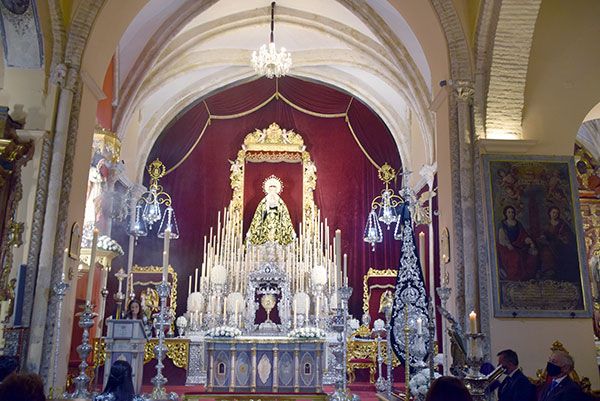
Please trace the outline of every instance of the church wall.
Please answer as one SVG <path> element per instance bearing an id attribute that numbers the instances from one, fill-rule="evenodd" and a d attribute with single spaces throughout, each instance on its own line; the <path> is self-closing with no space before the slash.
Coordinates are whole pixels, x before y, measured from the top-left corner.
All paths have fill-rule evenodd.
<path id="1" fill-rule="evenodd" d="M 5 105 L 9 107 L 9 114 L 17 121 L 25 119 L 25 129 L 30 129 L 51 130 L 54 97 L 53 92 L 48 93 L 46 87 L 46 76 L 43 70 L 27 70 L 10 68 L 5 70 L 4 81 L 4 86 L 0 91 L 0 104 Z"/>
<path id="2" fill-rule="evenodd" d="M 418 191 L 425 182 L 420 174 L 420 170 L 425 164 L 429 164 L 428 155 L 424 152 L 425 146 L 420 128 L 418 122 L 411 112 L 410 117 L 411 142 L 410 147 L 410 164 L 412 169 L 412 173 L 410 179 L 412 187 Z"/>
<path id="3" fill-rule="evenodd" d="M 600 13 L 600 3 L 593 1 L 563 2 L 559 0 L 543 1 L 535 30 L 528 71 L 523 116 L 523 139 L 538 140 L 537 144 L 526 153 L 531 154 L 572 155 L 574 140 L 578 129 L 585 116 L 600 97 L 600 82 L 597 78 L 597 72 L 600 68 L 600 45 L 597 41 L 600 31 L 597 18 Z M 526 374 L 533 377 L 536 369 L 544 367 L 552 344 L 555 340 L 561 341 L 574 358 L 578 373 L 591 379 L 594 388 L 600 387 L 591 319 L 491 319 L 491 351 L 495 360 L 495 354 L 503 348 L 512 348 L 518 353 Z"/>

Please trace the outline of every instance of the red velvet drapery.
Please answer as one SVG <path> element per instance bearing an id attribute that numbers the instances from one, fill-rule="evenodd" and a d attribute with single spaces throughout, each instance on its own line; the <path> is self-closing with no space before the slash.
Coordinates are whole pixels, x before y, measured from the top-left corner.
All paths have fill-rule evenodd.
<path id="1" fill-rule="evenodd" d="M 373 252 L 363 240 L 363 232 L 371 200 L 384 188 L 377 176 L 377 170 L 369 161 L 354 139 L 343 117 L 327 118 L 307 114 L 290 106 L 280 99 L 274 99 L 265 106 L 246 116 L 232 119 L 213 119 L 195 148 L 180 166 L 161 180 L 165 190 L 171 194 L 180 229 L 180 238 L 171 242 L 171 262 L 180 276 L 178 314 L 185 312 L 185 300 L 187 292 L 187 276 L 201 265 L 203 236 L 208 234 L 210 227 L 216 225 L 217 213 L 229 203 L 232 193 L 229 183 L 229 160 L 234 160 L 246 134 L 257 128 L 262 129 L 275 122 L 283 129 L 292 129 L 301 135 L 317 168 L 317 185 L 314 196 L 323 218 L 327 218 L 332 231 L 338 228 L 342 230 L 342 248 L 349 258 L 349 281 L 354 290 L 351 300 L 351 310 L 358 318 L 361 314 L 362 294 L 362 278 L 369 268 L 397 268 L 400 253 L 399 242 L 391 240 L 391 232 L 384 234 L 389 238 Z M 148 159 L 148 163 L 158 157 L 169 168 L 174 167 L 193 146 L 210 115 L 231 115 L 255 108 L 271 96 L 278 84 L 279 93 L 294 104 L 315 113 L 329 114 L 346 112 L 359 141 L 373 160 L 380 165 L 387 162 L 399 171 L 400 159 L 397 147 L 388 129 L 378 116 L 358 100 L 347 94 L 326 86 L 293 78 L 288 77 L 277 80 L 260 79 L 230 88 L 197 102 L 182 113 L 167 127 L 157 140 Z M 284 197 L 295 225 L 299 222 L 301 197 L 298 204 L 291 195 L 295 184 L 290 180 L 293 170 L 301 168 L 299 163 L 251 164 L 249 171 L 255 171 L 259 183 L 271 172 L 285 179 Z M 162 242 L 153 231 L 148 237 L 140 239 L 134 255 L 134 263 L 142 265 L 161 264 Z M 246 191 L 250 218 L 263 191 L 256 184 L 253 195 Z"/>

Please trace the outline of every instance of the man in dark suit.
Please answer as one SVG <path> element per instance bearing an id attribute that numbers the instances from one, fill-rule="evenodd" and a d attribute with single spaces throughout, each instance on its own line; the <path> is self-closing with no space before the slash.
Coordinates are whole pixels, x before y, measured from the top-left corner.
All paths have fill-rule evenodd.
<path id="1" fill-rule="evenodd" d="M 518 357 L 515 351 L 508 349 L 501 351 L 497 354 L 498 358 L 498 363 L 504 370 L 506 376 L 498 388 L 498 401 L 535 401 L 535 387 L 523 373 L 519 367 Z"/>
<path id="2" fill-rule="evenodd" d="M 572 380 L 569 375 L 574 368 L 574 362 L 571 356 L 567 353 L 563 351 L 553 351 L 548 361 L 546 369 L 548 376 L 552 378 L 551 382 L 546 383 L 542 389 L 541 394 L 540 401 L 578 401 L 586 399 L 579 385 Z"/>

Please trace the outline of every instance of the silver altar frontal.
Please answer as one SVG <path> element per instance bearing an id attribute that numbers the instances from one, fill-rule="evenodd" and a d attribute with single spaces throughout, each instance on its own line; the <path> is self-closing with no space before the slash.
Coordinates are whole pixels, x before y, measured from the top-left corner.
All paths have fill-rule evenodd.
<path id="1" fill-rule="evenodd" d="M 325 366 L 325 341 L 318 339 L 264 338 L 250 337 L 240 337 L 233 339 L 210 339 L 206 341 L 207 359 L 207 392 L 246 392 L 269 393 L 273 392 L 288 393 L 315 393 L 322 392 L 322 379 Z"/>

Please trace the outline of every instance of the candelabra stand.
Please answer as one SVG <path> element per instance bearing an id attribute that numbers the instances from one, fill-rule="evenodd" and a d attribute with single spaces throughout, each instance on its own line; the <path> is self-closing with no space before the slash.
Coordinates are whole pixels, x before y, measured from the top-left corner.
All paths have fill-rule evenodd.
<path id="1" fill-rule="evenodd" d="M 485 336 L 483 333 L 467 333 L 468 345 L 468 349 L 467 360 L 468 368 L 467 377 L 476 378 L 480 378 L 484 376 L 480 372 L 480 368 L 484 361 L 483 353 L 483 349 L 482 347 Z"/>
<path id="2" fill-rule="evenodd" d="M 378 392 L 386 392 L 387 394 L 388 388 L 388 382 L 383 375 L 383 369 L 382 367 L 384 358 L 381 351 L 381 336 L 378 330 L 376 339 L 377 343 L 377 351 L 378 373 L 378 378 L 375 384 L 376 390 Z"/>
<path id="3" fill-rule="evenodd" d="M 323 314 L 320 312 L 323 307 L 323 285 L 319 284 L 313 285 L 313 297 L 315 301 L 315 327 L 322 328 L 322 324 L 324 319 Z M 317 305 L 319 310 L 317 312 Z"/>
<path id="4" fill-rule="evenodd" d="M 446 306 L 448 300 L 451 294 L 451 288 L 446 286 L 445 285 L 436 289 L 441 301 L 440 304 L 439 309 L 443 317 L 450 323 L 450 327 L 445 329 L 450 333 L 450 340 L 453 344 L 450 348 L 452 352 L 452 365 L 449 372 L 458 377 L 464 377 L 464 368 L 467 363 L 465 356 L 466 356 L 466 350 L 464 349 L 463 334 L 462 326 L 452 315 L 447 309 Z M 453 352 L 455 348 L 458 352 Z"/>
<path id="5" fill-rule="evenodd" d="M 164 400 L 170 398 L 171 396 L 167 394 L 165 387 L 164 387 L 167 382 L 167 378 L 163 376 L 162 371 L 164 367 L 163 361 L 167 350 L 164 344 L 165 335 L 164 330 L 170 326 L 171 317 L 166 305 L 167 298 L 170 292 L 170 285 L 164 279 L 156 288 L 161 301 L 160 311 L 156 316 L 154 323 L 154 327 L 158 333 L 158 342 L 154 349 L 155 354 L 157 361 L 156 370 L 156 374 L 151 380 L 153 387 L 152 395 L 149 398 L 153 400 Z"/>
<path id="6" fill-rule="evenodd" d="M 87 358 L 92 349 L 89 340 L 89 330 L 94 324 L 94 319 L 97 315 L 94 311 L 90 301 L 86 301 L 83 311 L 77 314 L 79 317 L 79 327 L 83 329 L 82 338 L 82 342 L 76 349 L 81 360 L 79 366 L 80 374 L 74 379 L 75 389 L 73 393 L 66 395 L 66 398 L 75 399 L 88 399 L 92 396 L 88 390 L 88 386 L 90 382 L 90 377 L 85 373 L 88 366 Z"/>
<path id="7" fill-rule="evenodd" d="M 405 361 L 405 400 L 410 400 L 410 386 L 409 384 L 410 378 L 410 332 L 411 330 L 408 321 L 408 305 L 405 305 L 404 312 L 404 326 L 403 330 L 404 334 L 405 356 L 404 355 Z"/>
<path id="8" fill-rule="evenodd" d="M 392 390 L 393 378 L 392 376 L 393 372 L 392 359 L 393 359 L 391 323 L 392 311 L 392 305 L 385 307 L 384 315 L 386 323 L 385 325 L 386 335 L 386 351 L 387 363 L 386 361 L 387 369 L 387 377 L 385 381 L 385 390 L 388 401 L 392 399 Z"/>
<path id="9" fill-rule="evenodd" d="M 482 346 L 485 338 L 485 335 L 481 333 L 468 333 L 467 337 L 469 341 L 469 350 L 467 358 L 468 370 L 464 380 L 467 387 L 474 400 L 475 401 L 484 401 L 488 399 L 485 393 L 486 388 L 502 374 L 504 370 L 500 366 L 487 376 L 482 375 L 480 372 L 480 368 L 484 361 L 483 350 Z"/>
<path id="10" fill-rule="evenodd" d="M 118 292 L 113 295 L 113 300 L 114 298 L 116 305 L 117 303 L 116 319 L 121 319 L 123 312 L 123 302 L 125 299 L 125 295 L 122 291 L 122 283 L 124 279 L 128 277 L 122 268 L 114 275 L 118 281 Z"/>
<path id="11" fill-rule="evenodd" d="M 435 337 L 435 316 L 432 302 L 429 305 L 429 314 L 430 318 L 427 326 L 429 335 L 429 340 L 427 350 L 429 356 L 428 360 L 429 370 L 429 384 L 431 385 L 434 379 L 435 367 L 434 365 L 435 351 L 434 341 Z"/>
<path id="12" fill-rule="evenodd" d="M 69 288 L 69 284 L 64 281 L 64 274 L 60 281 L 53 286 L 53 290 L 54 294 L 58 297 L 57 308 L 57 312 L 55 334 L 55 338 L 54 361 L 51 385 L 49 399 L 53 399 L 56 392 L 56 378 L 58 366 L 58 360 L 60 352 L 60 343 L 61 345 L 60 337 L 61 329 L 62 311 L 63 301 L 66 294 Z"/>
<path id="13" fill-rule="evenodd" d="M 359 400 L 359 396 L 350 394 L 347 387 L 347 340 L 346 331 L 347 321 L 348 301 L 352 293 L 352 288 L 346 286 L 340 288 L 338 292 L 339 300 L 336 316 L 333 317 L 334 321 L 332 325 L 333 330 L 338 333 L 338 343 L 333 352 L 336 359 L 336 370 L 337 376 L 335 382 L 335 392 L 329 395 L 329 401 L 355 401 Z"/>

